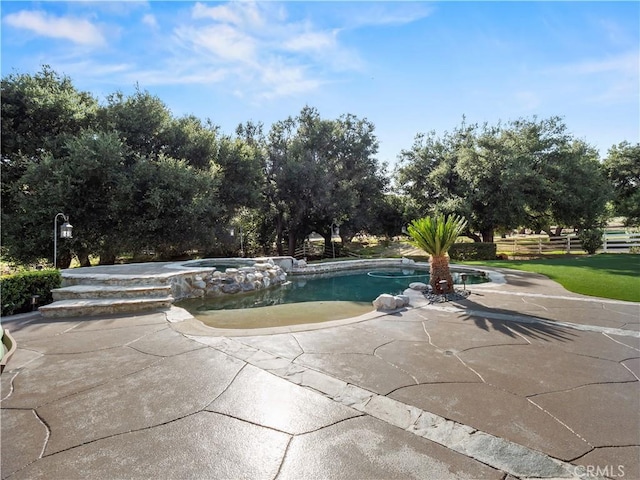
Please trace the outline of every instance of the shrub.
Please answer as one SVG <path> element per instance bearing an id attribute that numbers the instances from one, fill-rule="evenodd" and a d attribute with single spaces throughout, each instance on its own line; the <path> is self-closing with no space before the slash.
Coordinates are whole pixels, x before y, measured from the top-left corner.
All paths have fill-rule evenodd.
<path id="1" fill-rule="evenodd" d="M 449 255 L 452 260 L 492 260 L 496 259 L 497 247 L 496 243 L 490 243 L 476 242 L 470 243 L 467 242 L 463 243 L 455 243 L 449 250 Z"/>
<path id="2" fill-rule="evenodd" d="M 596 228 L 590 229 L 584 229 L 577 235 L 581 242 L 582 249 L 589 254 L 594 254 L 603 244 L 603 238 L 604 230 Z"/>
<path id="3" fill-rule="evenodd" d="M 39 295 L 39 305 L 50 303 L 53 301 L 51 290 L 60 287 L 61 283 L 61 276 L 59 270 L 42 270 L 40 271 L 26 271 L 0 277 L 0 292 L 2 301 L 1 310 L 2 316 L 10 315 L 30 311 L 31 307 L 31 299 L 32 295 Z"/>

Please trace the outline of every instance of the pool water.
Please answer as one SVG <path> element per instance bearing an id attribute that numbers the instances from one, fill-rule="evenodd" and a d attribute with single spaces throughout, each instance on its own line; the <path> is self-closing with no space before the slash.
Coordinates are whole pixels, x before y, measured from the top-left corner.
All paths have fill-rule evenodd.
<path id="1" fill-rule="evenodd" d="M 381 294 L 401 294 L 413 282 L 429 283 L 429 271 L 409 269 L 383 269 L 371 271 L 355 271 L 309 276 L 289 276 L 290 281 L 280 287 L 241 294 L 210 298 L 194 299 L 181 301 L 178 305 L 194 314 L 205 311 L 256 308 L 278 305 L 309 302 L 321 302 L 325 301 L 365 303 L 369 305 Z M 472 274 L 466 273 L 466 284 L 475 284 L 489 281 L 482 273 Z M 454 283 L 462 284 L 461 272 L 452 271 Z"/>

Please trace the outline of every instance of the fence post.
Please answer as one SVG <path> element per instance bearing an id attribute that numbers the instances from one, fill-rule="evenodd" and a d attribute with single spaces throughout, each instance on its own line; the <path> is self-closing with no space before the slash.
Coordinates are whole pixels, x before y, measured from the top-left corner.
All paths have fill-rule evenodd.
<path id="1" fill-rule="evenodd" d="M 603 243 L 604 253 L 607 253 L 607 236 L 606 232 L 603 232 Z"/>
<path id="2" fill-rule="evenodd" d="M 566 238 L 567 242 L 567 248 L 566 253 L 569 254 L 571 253 L 571 239 L 568 235 Z"/>
<path id="3" fill-rule="evenodd" d="M 538 253 L 541 254 L 542 254 L 542 242 L 541 238 L 538 238 Z"/>

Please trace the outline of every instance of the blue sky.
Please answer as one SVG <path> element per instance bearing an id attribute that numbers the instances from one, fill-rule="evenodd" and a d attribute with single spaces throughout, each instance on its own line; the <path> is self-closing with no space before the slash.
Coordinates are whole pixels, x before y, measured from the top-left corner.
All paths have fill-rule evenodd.
<path id="1" fill-rule="evenodd" d="M 506 121 L 522 117 L 562 116 L 571 133 L 598 148 L 603 156 L 611 145 L 624 141 L 640 142 L 640 2 L 335 2 L 205 2 L 49 2 L 2 1 L 1 74 L 38 72 L 43 64 L 71 77 L 78 89 L 90 91 L 100 99 L 118 90 L 131 94 L 136 84 L 161 98 L 176 116 L 191 114 L 210 120 L 230 135 L 238 124 L 250 120 L 263 122 L 267 130 L 272 123 L 297 114 L 305 104 L 316 107 L 324 119 L 351 113 L 374 122 L 380 145 L 378 158 L 393 164 L 400 150 L 411 148 L 415 134 L 433 130 L 440 134 L 459 125 L 464 114 L 468 123 Z"/>

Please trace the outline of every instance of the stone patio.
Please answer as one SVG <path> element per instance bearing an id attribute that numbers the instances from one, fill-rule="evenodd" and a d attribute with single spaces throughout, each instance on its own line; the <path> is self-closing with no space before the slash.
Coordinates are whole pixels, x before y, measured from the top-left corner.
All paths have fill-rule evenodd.
<path id="1" fill-rule="evenodd" d="M 430 305 L 420 293 L 411 293 L 411 308 L 389 313 L 377 313 L 314 330 L 220 331 L 207 328 L 178 308 L 137 315 L 46 319 L 35 313 L 1 319 L 18 343 L 18 349 L 1 376 L 1 478 L 6 479 L 145 479 L 150 478 L 245 479 L 399 479 L 640 478 L 640 304 L 574 295 L 542 276 L 505 270 L 506 284 L 473 288 L 468 299 Z"/>

